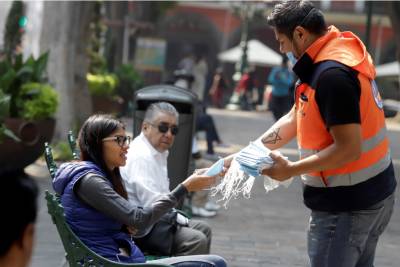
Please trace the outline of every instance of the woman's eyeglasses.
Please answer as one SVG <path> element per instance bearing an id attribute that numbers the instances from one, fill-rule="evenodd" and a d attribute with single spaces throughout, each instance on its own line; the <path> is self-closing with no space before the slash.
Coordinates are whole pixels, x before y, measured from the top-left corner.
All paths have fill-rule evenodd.
<path id="1" fill-rule="evenodd" d="M 129 146 L 131 140 L 131 136 L 127 136 L 117 135 L 118 136 L 107 137 L 101 140 L 104 141 L 113 141 L 117 142 L 117 144 L 121 147 L 123 147 L 125 145 Z"/>
<path id="2" fill-rule="evenodd" d="M 159 125 L 155 125 L 150 123 L 148 123 L 154 127 L 156 127 L 160 133 L 167 133 L 169 129 L 172 135 L 177 135 L 179 130 L 178 126 L 174 125 L 170 126 L 169 125 L 164 123 L 160 123 Z"/>

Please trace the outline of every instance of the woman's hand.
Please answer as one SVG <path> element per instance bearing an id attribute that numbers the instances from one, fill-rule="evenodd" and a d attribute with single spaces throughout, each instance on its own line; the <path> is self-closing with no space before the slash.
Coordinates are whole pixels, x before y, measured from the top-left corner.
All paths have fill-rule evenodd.
<path id="1" fill-rule="evenodd" d="M 201 169 L 203 170 L 197 170 L 198 172 L 196 172 L 196 171 L 183 182 L 182 181 L 182 185 L 186 187 L 186 189 L 190 192 L 197 191 L 208 188 L 216 182 L 217 178 L 217 176 L 209 176 L 202 174 L 204 173 L 206 169 Z M 201 174 L 199 173 L 201 171 Z"/>
<path id="2" fill-rule="evenodd" d="M 236 153 L 234 154 L 232 154 L 228 156 L 223 159 L 224 161 L 224 170 L 223 174 L 224 176 L 226 172 L 227 172 L 230 167 L 231 163 L 233 159 L 236 155 Z"/>

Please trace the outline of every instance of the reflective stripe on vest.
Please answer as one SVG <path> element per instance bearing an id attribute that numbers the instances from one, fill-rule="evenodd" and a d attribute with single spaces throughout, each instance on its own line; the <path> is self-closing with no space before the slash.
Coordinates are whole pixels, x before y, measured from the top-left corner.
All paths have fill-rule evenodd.
<path id="1" fill-rule="evenodd" d="M 365 181 L 377 175 L 386 169 L 391 163 L 391 158 L 389 150 L 384 157 L 377 162 L 373 164 L 366 168 L 350 173 L 344 174 L 340 174 L 328 176 L 324 179 L 327 184 L 324 183 L 320 176 L 312 176 L 308 174 L 302 175 L 301 176 L 302 181 L 306 184 L 310 186 L 319 187 L 328 187 L 345 186 L 349 186 L 357 184 Z"/>
<path id="2" fill-rule="evenodd" d="M 386 127 L 382 127 L 377 134 L 369 138 L 362 141 L 362 151 L 363 153 L 367 152 L 375 147 L 379 144 L 387 137 L 386 133 L 387 133 Z M 299 148 L 300 156 L 300 158 L 304 158 L 310 156 L 320 151 L 316 150 L 313 150 L 301 148 Z"/>

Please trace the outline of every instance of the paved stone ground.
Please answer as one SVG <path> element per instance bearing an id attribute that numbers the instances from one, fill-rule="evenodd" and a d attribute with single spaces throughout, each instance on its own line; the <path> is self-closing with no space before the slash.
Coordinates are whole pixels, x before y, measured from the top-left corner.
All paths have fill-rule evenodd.
<path id="1" fill-rule="evenodd" d="M 261 181 L 256 181 L 250 199 L 240 199 L 232 200 L 229 204 L 228 209 L 221 209 L 216 217 L 206 220 L 212 225 L 213 231 L 212 253 L 223 256 L 231 267 L 282 266 L 308 266 L 306 252 L 306 233 L 309 211 L 302 205 L 301 184 L 296 180 L 287 188 L 279 188 L 266 194 Z M 64 252 L 55 227 L 48 216 L 43 195 L 43 190 L 51 188 L 48 174 L 43 162 L 38 161 L 27 168 L 27 172 L 36 178 L 42 190 L 42 194 L 40 198 L 40 210 L 37 227 L 37 234 L 36 247 L 31 266 L 36 267 L 59 266 L 62 261 Z M 212 109 L 208 112 L 213 115 L 222 139 L 227 143 L 232 144 L 230 148 L 217 148 L 216 151 L 222 155 L 238 150 L 260 134 L 273 122 L 269 113 L 244 112 L 236 112 Z M 382 237 L 377 249 L 376 266 L 387 267 L 399 266 L 400 258 L 399 250 L 400 246 L 400 216 L 399 203 L 397 203 L 391 222 Z M 398 178 L 400 173 L 400 127 L 394 125 L 389 128 L 389 135 L 392 145 L 392 152 Z M 295 143 L 290 143 L 282 152 L 292 158 L 296 157 Z M 205 142 L 200 142 L 201 149 L 205 147 Z M 396 195 L 400 194 L 398 189 Z"/>

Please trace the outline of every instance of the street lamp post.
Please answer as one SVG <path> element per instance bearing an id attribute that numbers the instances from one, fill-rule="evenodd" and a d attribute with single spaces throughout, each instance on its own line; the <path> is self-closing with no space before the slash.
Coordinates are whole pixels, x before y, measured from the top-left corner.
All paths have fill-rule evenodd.
<path id="1" fill-rule="evenodd" d="M 240 60 L 236 63 L 235 68 L 235 73 L 233 76 L 233 81 L 238 82 L 243 74 L 248 65 L 247 55 L 248 45 L 248 36 L 249 16 L 249 12 L 250 6 L 246 3 L 247 4 L 242 4 L 243 8 L 241 9 L 242 25 L 241 39 L 240 46 L 242 50 L 242 54 Z"/>
<path id="2" fill-rule="evenodd" d="M 235 72 L 232 78 L 233 78 L 234 82 L 238 83 L 248 66 L 248 54 L 247 56 L 248 48 L 248 36 L 249 20 L 253 15 L 254 11 L 254 7 L 251 3 L 247 3 L 241 2 L 240 7 L 239 5 L 240 10 L 240 14 L 242 22 L 241 40 L 240 45 L 242 52 L 241 56 L 239 60 L 235 65 Z M 229 103 L 226 107 L 228 109 L 235 110 L 240 109 L 240 97 L 235 91 L 231 97 Z"/>

